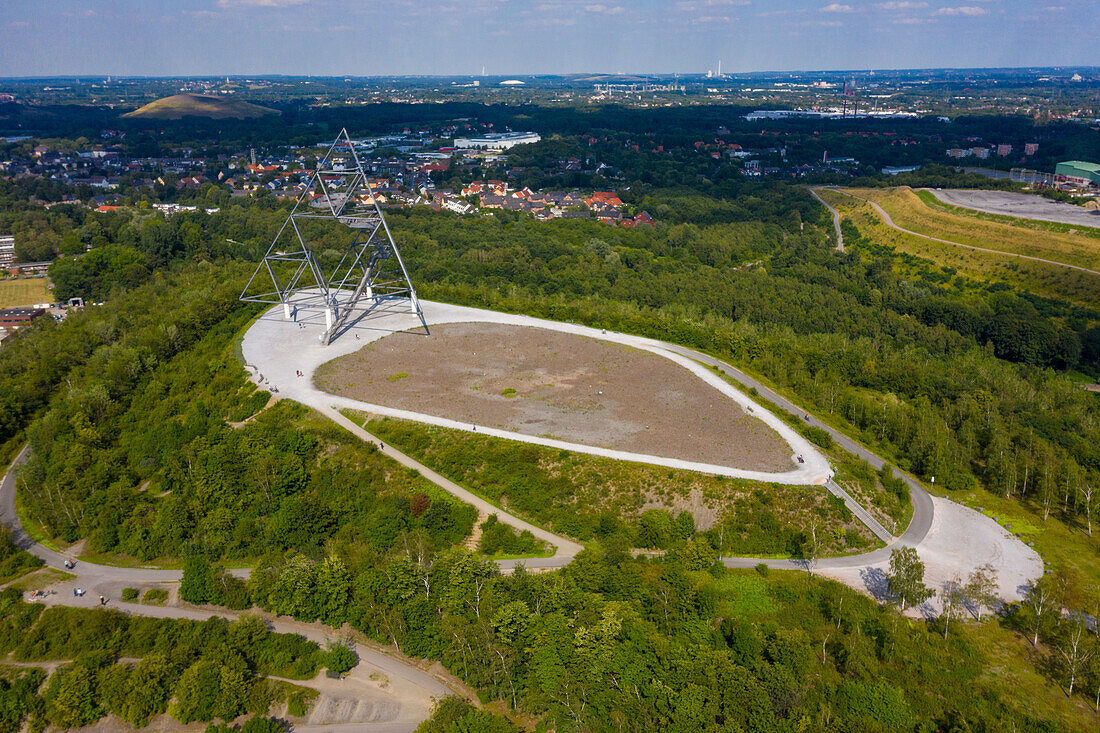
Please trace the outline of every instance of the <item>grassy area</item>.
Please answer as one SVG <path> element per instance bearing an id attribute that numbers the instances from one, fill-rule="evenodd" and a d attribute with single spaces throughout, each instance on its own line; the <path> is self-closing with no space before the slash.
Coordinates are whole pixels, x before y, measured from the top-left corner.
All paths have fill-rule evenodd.
<path id="1" fill-rule="evenodd" d="M 864 237 L 877 246 L 883 246 L 913 256 L 907 266 L 914 270 L 927 269 L 929 262 L 952 273 L 958 272 L 979 283 L 1007 282 L 1019 284 L 1023 288 L 1047 297 L 1093 306 L 1100 301 L 1100 277 L 1054 264 L 1031 261 L 1012 256 L 995 241 L 978 240 L 973 246 L 1005 251 L 1005 255 L 959 247 L 900 232 L 887 226 L 869 204 L 838 192 L 823 189 L 818 192 L 847 219 L 856 226 Z M 1031 256 L 1045 256 L 1047 251 L 1022 252 Z M 906 225 L 894 219 L 901 227 Z"/>
<path id="2" fill-rule="evenodd" d="M 1085 525 L 1067 523 L 1055 512 L 1044 522 L 1041 508 L 1024 504 L 1017 498 L 1008 499 L 981 489 L 964 492 L 948 492 L 947 497 L 980 511 L 992 518 L 1039 552 L 1048 567 L 1063 574 L 1069 582 L 1068 605 L 1091 613 L 1100 606 L 1100 524 L 1094 521 L 1093 536 L 1089 537 Z"/>
<path id="3" fill-rule="evenodd" d="M 42 589 L 75 578 L 75 575 L 59 570 L 52 568 L 42 568 L 21 578 L 10 584 L 10 587 L 23 591 L 29 591 Z"/>
<path id="4" fill-rule="evenodd" d="M 26 306 L 53 301 L 53 296 L 47 278 L 42 278 L 6 278 L 0 279 L 0 308 L 19 306 Z"/>
<path id="5" fill-rule="evenodd" d="M 1100 242 L 1087 234 L 1039 230 L 1014 223 L 983 220 L 929 207 L 921 197 L 907 187 L 892 189 L 852 189 L 851 193 L 876 202 L 889 214 L 898 226 L 923 234 L 965 244 L 1043 258 L 1100 271 Z"/>
<path id="6" fill-rule="evenodd" d="M 149 568 L 182 570 L 184 560 L 175 558 L 159 559 L 148 561 L 142 561 L 122 553 L 109 553 L 83 552 L 76 558 L 80 561 L 98 565 L 102 565 L 127 568 Z"/>
<path id="7" fill-rule="evenodd" d="M 980 649 L 984 657 L 985 669 L 979 680 L 981 685 L 1012 691 L 1003 698 L 1015 711 L 1058 722 L 1067 730 L 1096 730 L 1100 720 L 1093 708 L 1081 696 L 1067 697 L 1059 685 L 1053 683 L 1039 671 L 1045 656 L 1054 653 L 1049 650 L 1035 650 L 1022 635 L 1005 628 L 995 620 L 984 623 L 968 623 L 961 626 L 958 632 L 975 648 Z"/>
<path id="8" fill-rule="evenodd" d="M 491 502 L 534 523 L 585 541 L 621 532 L 637 539 L 642 515 L 651 509 L 664 509 L 672 514 L 691 513 L 696 529 L 711 531 L 726 554 L 758 556 L 789 556 L 797 550 L 800 535 L 816 520 L 826 554 L 845 554 L 877 546 L 877 540 L 839 503 L 819 487 L 761 483 L 609 459 L 404 421 L 375 418 L 366 425 L 369 431 Z M 368 416 L 348 411 L 348 417 L 362 423 Z"/>

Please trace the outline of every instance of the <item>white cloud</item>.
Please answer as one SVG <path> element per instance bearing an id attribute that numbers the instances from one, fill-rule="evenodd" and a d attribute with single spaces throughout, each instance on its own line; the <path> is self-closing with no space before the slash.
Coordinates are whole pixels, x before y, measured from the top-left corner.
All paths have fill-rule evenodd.
<path id="1" fill-rule="evenodd" d="M 218 5 L 223 8 L 242 7 L 260 7 L 275 8 L 306 4 L 310 0 L 218 0 Z"/>
<path id="2" fill-rule="evenodd" d="M 928 2 L 923 2 L 894 1 L 890 2 L 885 2 L 877 3 L 873 6 L 878 9 L 887 10 L 921 9 L 928 7 Z"/>
<path id="3" fill-rule="evenodd" d="M 714 9 L 733 6 L 747 6 L 752 4 L 749 0 L 684 0 L 675 3 L 676 9 L 683 12 L 694 12 L 706 9 Z"/>
<path id="4" fill-rule="evenodd" d="M 832 3 L 825 6 L 821 9 L 822 12 L 833 13 L 850 13 L 854 10 L 852 6 L 844 4 Z"/>
<path id="5" fill-rule="evenodd" d="M 987 15 L 990 11 L 976 6 L 961 6 L 959 7 L 946 7 L 936 10 L 932 15 L 941 16 L 980 16 Z"/>
<path id="6" fill-rule="evenodd" d="M 618 6 L 608 6 L 601 4 L 592 4 L 584 6 L 584 10 L 593 13 L 600 13 L 610 15 L 615 15 L 625 12 L 625 8 Z"/>

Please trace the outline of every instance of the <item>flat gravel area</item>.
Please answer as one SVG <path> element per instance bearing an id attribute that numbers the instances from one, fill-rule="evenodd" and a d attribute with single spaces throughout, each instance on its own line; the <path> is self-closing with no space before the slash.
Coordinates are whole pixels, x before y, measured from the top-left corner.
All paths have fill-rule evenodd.
<path id="1" fill-rule="evenodd" d="M 1043 575 L 1043 562 L 1039 554 L 986 515 L 941 497 L 932 497 L 934 512 L 932 524 L 928 533 L 916 547 L 917 553 L 925 564 L 925 585 L 938 593 L 947 583 L 956 582 L 966 583 L 969 576 L 976 568 L 988 563 L 996 573 L 999 597 L 1010 602 L 1022 599 L 1031 582 Z M 877 599 L 887 602 L 886 575 L 889 569 L 889 548 L 867 554 L 869 562 L 859 567 L 837 567 L 843 560 L 823 559 L 817 572 L 866 592 Z M 909 616 L 936 617 L 941 610 L 941 600 L 937 595 L 920 606 L 907 610 Z"/>
<path id="2" fill-rule="evenodd" d="M 450 323 L 431 327 L 431 336 L 406 332 L 392 334 L 321 366 L 314 375 L 317 385 L 326 392 L 372 403 L 530 435 L 544 436 L 607 448 L 764 471 L 790 470 L 791 447 L 763 422 L 745 412 L 740 405 L 671 360 L 630 346 L 542 328 L 488 323 Z"/>
<path id="3" fill-rule="evenodd" d="M 935 197 L 947 204 L 995 214 L 1089 227 L 1100 228 L 1100 212 L 1086 209 L 1075 205 L 1050 200 L 1037 195 L 999 191 L 943 189 L 930 189 Z"/>

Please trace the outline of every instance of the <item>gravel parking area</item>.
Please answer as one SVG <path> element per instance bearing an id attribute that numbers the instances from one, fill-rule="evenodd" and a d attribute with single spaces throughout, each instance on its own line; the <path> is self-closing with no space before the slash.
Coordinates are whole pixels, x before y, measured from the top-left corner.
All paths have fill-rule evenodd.
<path id="1" fill-rule="evenodd" d="M 989 563 L 996 573 L 999 597 L 1010 602 L 1022 599 L 1030 582 L 1043 575 L 1043 562 L 1038 554 L 988 516 L 941 497 L 933 497 L 934 517 L 930 531 L 915 549 L 926 566 L 925 585 L 938 592 L 949 582 L 965 583 L 972 572 L 983 564 Z M 829 561 L 824 559 L 819 573 L 866 592 L 880 601 L 890 601 L 886 588 L 886 574 L 889 568 L 888 555 L 879 562 L 858 567 L 828 567 Z M 939 614 L 941 607 L 940 597 L 933 597 L 921 606 L 907 610 L 909 616 L 930 618 Z"/>
<path id="2" fill-rule="evenodd" d="M 321 366 L 315 374 L 316 385 L 327 392 L 368 402 L 536 436 L 544 436 L 595 446 L 762 471 L 792 470 L 791 448 L 776 433 L 729 398 L 669 359 L 624 345 L 547 329 L 487 323 L 451 323 L 433 326 L 430 337 L 408 331 L 387 336 Z"/>
<path id="3" fill-rule="evenodd" d="M 943 189 L 932 189 L 933 196 L 945 203 L 989 213 L 1075 225 L 1100 228 L 1100 211 L 1090 210 L 1071 204 L 1053 201 L 1037 195 L 999 191 Z"/>

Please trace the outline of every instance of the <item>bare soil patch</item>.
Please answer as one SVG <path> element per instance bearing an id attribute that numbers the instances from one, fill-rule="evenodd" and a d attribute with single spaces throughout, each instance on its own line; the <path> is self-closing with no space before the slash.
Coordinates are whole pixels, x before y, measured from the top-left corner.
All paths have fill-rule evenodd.
<path id="1" fill-rule="evenodd" d="M 783 471 L 792 468 L 791 447 L 761 421 L 745 413 L 739 405 L 676 363 L 654 354 L 615 343 L 538 328 L 478 323 L 433 325 L 430 337 L 417 333 L 397 333 L 371 343 L 359 351 L 324 364 L 315 374 L 319 389 L 371 403 L 482 425 L 601 447 L 761 471 Z"/>

